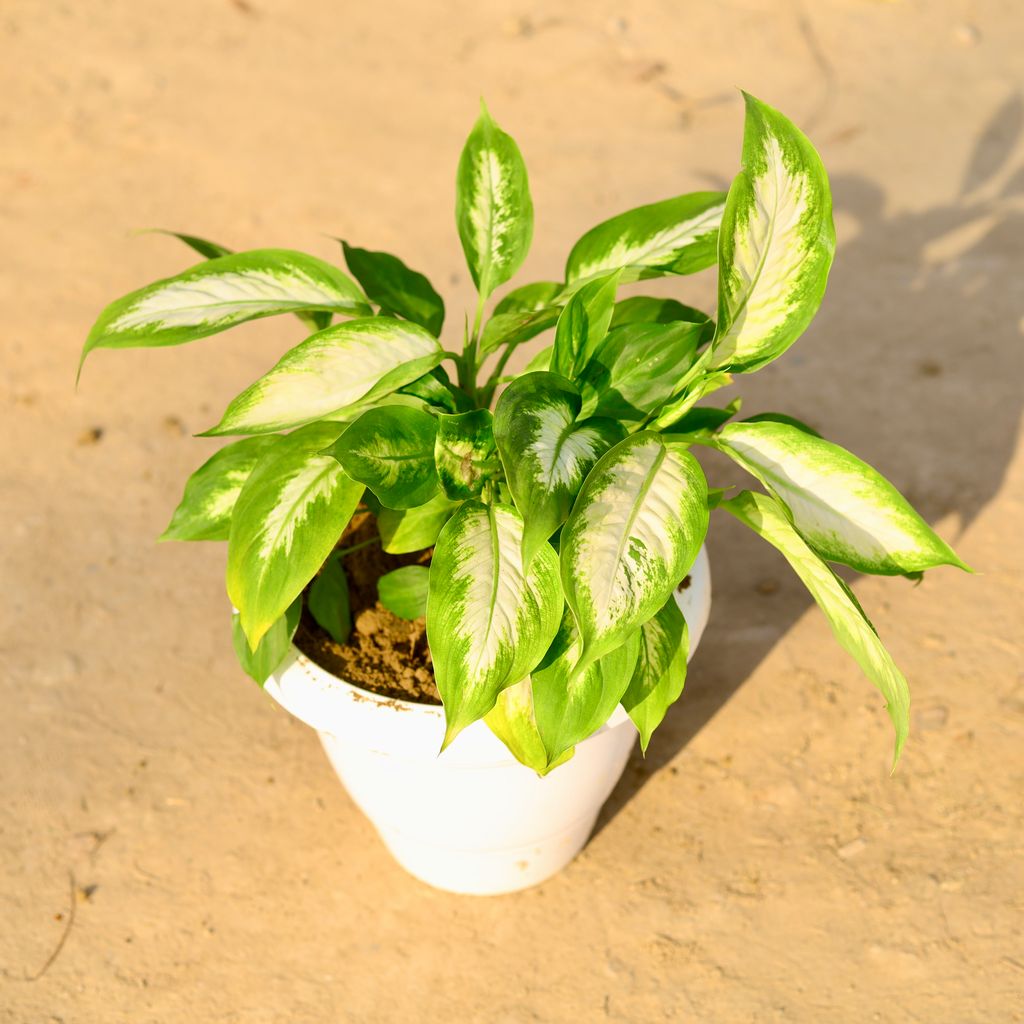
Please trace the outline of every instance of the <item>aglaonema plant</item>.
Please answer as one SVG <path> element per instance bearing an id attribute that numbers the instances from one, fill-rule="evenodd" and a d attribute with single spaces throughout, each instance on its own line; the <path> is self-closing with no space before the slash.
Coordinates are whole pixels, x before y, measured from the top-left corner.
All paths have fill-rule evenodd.
<path id="1" fill-rule="evenodd" d="M 684 688 L 688 627 L 674 597 L 706 537 L 710 509 L 728 512 L 783 553 L 826 615 L 837 638 L 883 695 L 895 729 L 897 758 L 908 733 L 908 686 L 833 562 L 867 573 L 910 576 L 942 564 L 966 567 L 890 483 L 863 461 L 788 416 L 768 414 L 737 421 L 738 400 L 723 408 L 699 404 L 714 391 L 780 357 L 807 327 L 820 305 L 835 246 L 828 179 L 811 143 L 779 112 L 747 95 L 742 167 L 727 193 L 696 192 L 628 211 L 589 230 L 570 250 L 563 280 L 532 282 L 506 292 L 487 314 L 491 298 L 520 269 L 533 235 L 533 208 L 521 151 L 484 108 L 465 145 L 457 170 L 456 225 L 479 299 L 456 352 L 440 344 L 445 304 L 426 278 L 393 256 L 342 243 L 349 274 L 315 257 L 279 248 L 236 253 L 192 236 L 178 236 L 206 259 L 178 275 L 136 291 L 107 307 L 89 334 L 82 360 L 94 348 L 178 345 L 257 318 L 291 312 L 313 332 L 232 401 L 206 436 L 237 436 L 192 475 L 164 538 L 227 541 L 227 593 L 236 608 L 234 645 L 244 668 L 262 684 L 287 653 L 305 601 L 313 617 L 340 642 L 348 635 L 348 592 L 338 543 L 357 508 L 373 511 L 385 552 L 433 551 L 428 565 L 410 565 L 380 579 L 380 598 L 398 615 L 424 618 L 447 725 L 445 745 L 481 718 L 521 762 L 544 774 L 562 762 L 622 704 L 640 731 L 643 747 Z M 714 318 L 674 299 L 619 295 L 620 288 L 654 277 L 691 274 L 718 263 L 718 309 Z M 692 449 L 700 445 L 722 451 L 764 488 L 754 491 L 710 488 Z M 504 373 L 515 348 L 553 328 L 553 339 L 518 376 Z"/>

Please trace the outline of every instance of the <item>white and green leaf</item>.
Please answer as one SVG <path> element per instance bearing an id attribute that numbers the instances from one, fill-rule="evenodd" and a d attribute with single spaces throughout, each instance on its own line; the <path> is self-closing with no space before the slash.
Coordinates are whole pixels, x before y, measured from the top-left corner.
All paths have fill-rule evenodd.
<path id="1" fill-rule="evenodd" d="M 909 731 L 910 694 L 905 678 L 896 666 L 850 589 L 811 548 L 794 528 L 780 502 L 770 496 L 742 491 L 737 497 L 722 502 L 721 506 L 775 547 L 784 555 L 825 614 L 840 645 L 851 654 L 883 696 L 896 733 L 894 764 L 898 760 Z"/>
<path id="2" fill-rule="evenodd" d="M 492 415 L 488 409 L 478 409 L 454 415 L 438 415 L 434 455 L 438 475 L 443 490 L 452 500 L 462 500 L 478 496 L 487 480 L 492 477 L 499 466 L 492 422 Z"/>
<path id="3" fill-rule="evenodd" d="M 232 512 L 242 487 L 263 454 L 275 445 L 279 438 L 274 434 L 240 440 L 227 445 L 216 453 L 191 475 L 186 484 L 183 496 L 160 540 L 198 541 L 203 540 L 228 540 Z"/>
<path id="4" fill-rule="evenodd" d="M 688 651 L 688 632 L 686 622 L 673 593 L 654 617 L 642 626 L 640 632 L 640 651 L 632 677 L 622 697 L 621 703 L 640 733 L 641 748 L 645 753 L 654 731 L 662 721 L 668 709 L 681 695 L 686 679 Z"/>
<path id="5" fill-rule="evenodd" d="M 355 316 L 366 316 L 372 311 L 360 289 L 344 272 L 312 256 L 291 250 L 263 249 L 217 257 L 195 265 L 179 275 L 151 284 L 116 301 L 104 310 L 90 332 L 83 349 L 81 363 L 94 348 L 154 347 L 183 344 L 250 320 L 283 313 L 321 310 Z"/>
<path id="6" fill-rule="evenodd" d="M 461 155 L 457 171 L 456 210 L 457 228 L 472 278 L 482 299 L 487 299 L 495 289 L 510 279 L 525 259 L 533 235 L 533 209 L 524 160 L 514 140 L 500 129 L 481 103 L 481 114 L 469 136 Z"/>
<path id="7" fill-rule="evenodd" d="M 622 269 L 622 283 L 669 274 L 689 274 L 713 265 L 715 261 L 718 232 L 725 204 L 725 194 L 718 192 L 695 192 L 631 210 L 605 221 L 589 231 L 574 245 L 567 260 L 566 281 L 569 285 L 617 269 Z"/>
<path id="8" fill-rule="evenodd" d="M 850 452 L 793 424 L 774 420 L 759 420 L 727 424 L 715 437 L 713 443 L 759 480 L 787 506 L 796 529 L 818 554 L 830 561 L 843 563 L 863 572 L 887 575 L 915 573 L 944 564 L 968 568 L 887 479 Z"/>
<path id="9" fill-rule="evenodd" d="M 754 370 L 779 356 L 800 336 L 815 315 L 824 293 L 835 246 L 831 196 L 826 173 L 810 141 L 782 114 L 746 93 L 746 121 L 743 145 L 743 167 L 730 188 L 719 240 L 719 309 L 712 367 L 743 373 Z"/>
<path id="10" fill-rule="evenodd" d="M 445 312 L 443 300 L 424 275 L 407 267 L 403 261 L 388 253 L 357 248 L 342 240 L 343 250 L 348 267 L 370 300 L 385 310 L 422 326 L 435 336 L 439 336 L 443 325 Z"/>
<path id="11" fill-rule="evenodd" d="M 570 748 L 554 761 L 550 759 L 538 729 L 534 709 L 534 703 L 531 677 L 527 677 L 501 691 L 493 709 L 486 715 L 484 720 L 492 732 L 499 738 L 518 761 L 543 776 L 555 768 L 571 759 L 575 751 L 574 747 Z"/>
<path id="12" fill-rule="evenodd" d="M 556 554 L 550 548 L 539 551 L 527 569 L 522 558 L 523 519 L 511 505 L 466 502 L 441 531 L 432 557 L 427 612 L 427 632 L 437 686 L 444 704 L 446 719 L 445 747 L 464 727 L 485 716 L 494 706 L 500 691 L 526 677 L 543 657 L 558 629 L 563 607 Z"/>
<path id="13" fill-rule="evenodd" d="M 638 431 L 601 457 L 587 478 L 561 535 L 561 576 L 566 599 L 575 616 L 583 642 L 581 663 L 584 667 L 615 648 L 660 609 L 693 564 L 705 536 L 708 523 L 707 485 L 703 472 L 685 444 L 666 440 L 654 433 Z"/>
<path id="14" fill-rule="evenodd" d="M 337 460 L 321 452 L 337 439 L 344 425 L 320 421 L 279 439 L 260 461 L 244 485 L 235 505 L 228 542 L 227 590 L 233 605 L 239 609 L 241 625 L 252 647 L 258 643 L 269 628 L 299 594 L 328 557 L 360 500 L 364 487 L 346 475 Z"/>
<path id="15" fill-rule="evenodd" d="M 232 643 L 240 665 L 247 674 L 262 687 L 273 672 L 284 660 L 291 648 L 291 643 L 301 618 L 302 601 L 301 594 L 288 607 L 284 613 L 270 627 L 254 649 L 250 648 L 247 638 L 241 626 L 239 612 L 234 612 L 232 616 Z"/>
<path id="16" fill-rule="evenodd" d="M 401 554 L 424 550 L 434 545 L 442 529 L 458 507 L 459 503 L 451 500 L 442 492 L 438 492 L 430 501 L 417 507 L 403 510 L 382 508 L 377 515 L 383 550 L 392 554 Z"/>
<path id="17" fill-rule="evenodd" d="M 410 565 L 400 567 L 380 577 L 378 581 L 378 594 L 381 604 L 395 615 L 403 619 L 412 620 L 425 616 L 428 596 L 429 576 L 429 568 L 421 565 Z"/>
<path id="18" fill-rule="evenodd" d="M 275 432 L 327 417 L 343 420 L 362 407 L 421 377 L 440 363 L 445 356 L 436 338 L 418 324 L 380 316 L 339 323 L 308 338 L 285 354 L 273 368 L 231 401 L 219 424 L 205 435 Z"/>
<path id="19" fill-rule="evenodd" d="M 625 437 L 625 431 L 617 422 L 607 419 L 576 420 L 582 404 L 579 390 L 566 379 L 552 373 L 538 372 L 524 375 L 513 381 L 500 397 L 495 412 L 495 434 L 508 485 L 516 505 L 525 520 L 523 555 L 526 565 L 566 520 L 583 481 L 602 454 Z"/>
<path id="20" fill-rule="evenodd" d="M 349 426 L 328 451 L 336 459 L 350 477 L 366 485 L 385 507 L 398 509 L 412 508 L 426 503 L 438 492 L 439 482 L 434 457 L 438 419 L 421 409 L 398 406 L 388 406 L 367 410 Z"/>

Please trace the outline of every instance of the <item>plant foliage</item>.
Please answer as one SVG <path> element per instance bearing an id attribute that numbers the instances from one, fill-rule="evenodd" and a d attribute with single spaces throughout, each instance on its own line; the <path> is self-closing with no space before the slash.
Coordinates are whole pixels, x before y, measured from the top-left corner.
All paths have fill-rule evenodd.
<path id="1" fill-rule="evenodd" d="M 234 399 L 208 435 L 245 435 L 218 451 L 191 476 L 164 539 L 227 540 L 234 643 L 244 670 L 262 684 L 288 653 L 302 605 L 341 643 L 350 629 L 347 584 L 338 543 L 357 507 L 372 510 L 386 552 L 425 552 L 420 562 L 381 578 L 380 600 L 399 616 L 424 617 L 450 743 L 463 728 L 483 719 L 519 760 L 543 774 L 563 763 L 621 704 L 634 720 L 645 746 L 685 683 L 689 632 L 675 595 L 705 540 L 710 510 L 719 506 L 780 550 L 822 608 L 840 642 L 882 693 L 895 728 L 897 758 L 908 731 L 908 686 L 852 593 L 829 563 L 911 579 L 940 564 L 966 567 L 889 482 L 867 464 L 789 416 L 768 413 L 737 422 L 738 400 L 720 409 L 703 399 L 780 356 L 807 328 L 822 301 L 834 249 L 830 189 L 820 159 L 807 138 L 779 112 L 747 95 L 741 168 L 727 193 L 695 192 L 626 211 L 589 230 L 568 252 L 564 280 L 525 283 L 490 301 L 524 263 L 532 239 L 535 214 L 521 150 L 483 108 L 457 164 L 456 226 L 479 299 L 455 353 L 440 344 L 445 304 L 426 277 L 395 256 L 342 243 L 349 274 L 314 256 L 277 248 L 238 253 L 193 235 L 176 235 L 205 259 L 182 273 L 134 292 L 105 308 L 87 337 L 82 360 L 94 349 L 184 344 L 256 318 L 292 313 L 312 332 Z M 718 309 L 714 318 L 680 301 L 619 291 L 650 278 L 694 273 L 718 263 Z M 708 484 L 692 449 L 703 446 L 723 452 L 765 489 L 731 496 Z M 516 348 L 547 331 L 552 339 L 518 376 L 504 373 Z"/>

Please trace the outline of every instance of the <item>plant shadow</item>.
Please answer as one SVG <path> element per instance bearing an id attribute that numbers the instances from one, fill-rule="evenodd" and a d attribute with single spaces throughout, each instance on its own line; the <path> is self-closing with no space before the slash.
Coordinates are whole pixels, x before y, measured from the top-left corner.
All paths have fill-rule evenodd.
<path id="1" fill-rule="evenodd" d="M 865 176 L 840 174 L 831 179 L 840 243 L 826 299 L 810 333 L 778 362 L 741 385 L 745 415 L 771 409 L 795 415 L 881 469 L 931 523 L 955 515 L 959 529 L 941 531 L 953 544 L 999 491 L 1014 451 L 1024 395 L 1024 354 L 1019 297 L 1019 239 L 1024 236 L 1024 166 L 1012 163 L 1024 130 L 1024 104 L 1015 93 L 996 110 L 977 138 L 957 194 L 929 209 L 889 210 L 883 187 Z M 623 777 L 600 813 L 594 836 L 607 826 L 653 775 L 671 763 L 728 701 L 813 601 L 797 580 L 782 579 L 777 553 L 725 515 L 713 514 L 708 544 L 715 595 L 709 626 L 691 664 L 684 694 L 654 735 L 645 759 L 635 747 Z M 705 461 L 714 486 L 727 481 L 747 488 L 755 483 L 716 456 Z"/>

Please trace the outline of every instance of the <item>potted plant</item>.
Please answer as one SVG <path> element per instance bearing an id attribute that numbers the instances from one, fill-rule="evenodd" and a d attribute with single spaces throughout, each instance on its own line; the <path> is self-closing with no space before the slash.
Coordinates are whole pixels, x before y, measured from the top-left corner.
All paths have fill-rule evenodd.
<path id="1" fill-rule="evenodd" d="M 736 418 L 741 404 L 701 405 L 714 391 L 778 358 L 808 326 L 821 301 L 835 246 L 827 175 L 809 141 L 780 113 L 747 95 L 742 167 L 727 193 L 695 192 L 622 213 L 590 230 L 570 249 L 563 281 L 532 282 L 506 292 L 487 315 L 489 300 L 520 268 L 532 240 L 533 210 L 521 152 L 483 108 L 458 162 L 455 220 L 479 299 L 455 351 L 441 345 L 444 303 L 427 279 L 393 256 L 342 243 L 349 274 L 313 256 L 275 248 L 237 253 L 193 236 L 181 236 L 205 261 L 116 301 L 100 314 L 83 350 L 182 344 L 260 317 L 294 313 L 312 333 L 230 403 L 206 436 L 239 436 L 193 473 L 163 538 L 225 541 L 235 647 L 242 667 L 280 703 L 317 729 L 340 776 L 405 867 L 435 885 L 464 892 L 506 892 L 545 879 L 576 855 L 622 770 L 638 730 L 643 747 L 683 688 L 687 663 L 706 621 L 711 590 L 703 544 L 712 508 L 732 514 L 783 553 L 827 616 L 837 638 L 882 693 L 895 729 L 897 758 L 908 732 L 908 687 L 851 591 L 829 564 L 912 578 L 941 563 L 967 568 L 888 481 L 853 455 L 785 414 Z M 619 295 L 620 288 L 650 278 L 694 273 L 718 263 L 717 319 L 672 299 Z M 693 450 L 701 446 L 722 451 L 764 488 L 736 493 L 709 487 Z M 554 338 L 519 375 L 504 372 L 516 347 L 552 329 Z"/>

